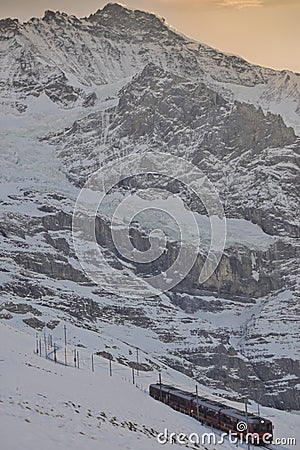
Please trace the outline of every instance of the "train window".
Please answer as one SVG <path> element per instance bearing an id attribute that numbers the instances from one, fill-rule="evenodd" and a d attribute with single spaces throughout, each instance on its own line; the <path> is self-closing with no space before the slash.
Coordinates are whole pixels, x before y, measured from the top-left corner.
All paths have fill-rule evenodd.
<path id="1" fill-rule="evenodd" d="M 264 420 L 259 421 L 261 422 L 257 422 L 253 424 L 253 428 L 254 432 L 268 431 L 270 430 L 269 423 L 264 421 Z"/>
<path id="2" fill-rule="evenodd" d="M 213 418 L 219 417 L 218 416 L 218 412 L 210 410 L 208 410 L 208 415 Z"/>

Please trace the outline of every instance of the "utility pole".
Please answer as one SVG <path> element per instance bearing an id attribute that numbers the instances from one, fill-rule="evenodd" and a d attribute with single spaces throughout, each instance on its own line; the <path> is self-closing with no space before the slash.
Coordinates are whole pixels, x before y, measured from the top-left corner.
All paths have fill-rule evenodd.
<path id="1" fill-rule="evenodd" d="M 137 374 L 139 377 L 139 349 L 137 346 L 136 350 L 136 354 L 137 370 Z"/>
<path id="2" fill-rule="evenodd" d="M 245 408 L 246 422 L 247 428 L 246 433 L 248 436 L 249 432 L 249 428 L 248 411 L 248 399 L 246 396 L 245 401 Z M 250 450 L 251 450 L 250 446 L 249 437 L 247 439 L 247 449 Z"/>
<path id="3" fill-rule="evenodd" d="M 57 348 L 56 350 L 56 345 L 54 342 L 54 360 L 56 364 L 57 360 L 57 356 L 56 352 Z"/>
<path id="4" fill-rule="evenodd" d="M 94 371 L 94 354 L 92 353 L 91 357 L 92 371 L 93 373 Z"/>
<path id="5" fill-rule="evenodd" d="M 161 402 L 162 392 L 162 383 L 161 376 L 161 372 L 159 372 L 159 380 L 160 390 L 159 399 Z"/>
<path id="6" fill-rule="evenodd" d="M 46 334 L 44 334 L 44 342 L 45 352 L 45 356 L 46 360 L 48 358 L 47 347 L 47 341 Z"/>
<path id="7" fill-rule="evenodd" d="M 67 365 L 67 336 L 66 325 L 64 325 L 64 337 L 65 347 L 64 351 L 65 359 L 65 365 Z"/>
<path id="8" fill-rule="evenodd" d="M 36 333 L 36 354 L 39 354 L 39 348 L 38 337 L 38 333 Z"/>
<path id="9" fill-rule="evenodd" d="M 113 360 L 109 359 L 109 373 L 111 377 L 112 375 L 112 361 Z"/>
<path id="10" fill-rule="evenodd" d="M 77 366 L 79 370 L 79 352 L 77 349 Z"/>
<path id="11" fill-rule="evenodd" d="M 132 381 L 134 385 L 135 383 L 135 377 L 134 368 L 132 368 Z"/>
<path id="12" fill-rule="evenodd" d="M 197 415 L 197 419 L 199 422 L 199 402 L 198 391 L 198 387 L 196 384 L 196 399 L 197 411 L 196 409 Z"/>
<path id="13" fill-rule="evenodd" d="M 260 399 L 260 395 L 258 394 L 257 409 L 257 413 L 259 417 L 260 415 L 260 402 L 259 404 Z"/>

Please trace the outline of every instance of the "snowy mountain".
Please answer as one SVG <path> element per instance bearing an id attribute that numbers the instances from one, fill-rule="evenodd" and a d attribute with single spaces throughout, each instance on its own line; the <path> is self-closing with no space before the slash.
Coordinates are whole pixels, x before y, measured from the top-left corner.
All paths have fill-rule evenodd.
<path id="1" fill-rule="evenodd" d="M 126 80 L 142 70 L 147 63 L 152 63 L 179 75 L 203 82 L 229 97 L 259 105 L 266 110 L 282 113 L 288 125 L 292 125 L 298 129 L 300 109 L 299 98 L 300 75 L 287 71 L 277 71 L 252 65 L 239 57 L 224 54 L 212 48 L 186 38 L 168 26 L 163 19 L 141 11 L 134 11 L 117 4 L 108 4 L 107 6 L 86 18 L 81 19 L 58 12 L 47 11 L 42 19 L 33 18 L 29 22 L 22 24 L 15 19 L 5 19 L 0 22 L 1 38 L 1 83 L 4 88 L 2 92 L 2 101 L 8 109 L 13 108 L 23 111 L 26 107 L 25 99 L 29 96 L 39 96 L 45 94 L 54 101 L 66 107 L 71 107 L 75 104 L 90 105 L 96 102 L 98 88 L 106 84 L 119 82 L 125 84 Z"/>
<path id="2" fill-rule="evenodd" d="M 117 4 L 110 4 L 87 18 L 80 19 L 63 13 L 47 11 L 42 19 L 34 18 L 23 24 L 11 19 L 0 20 L 0 74 L 1 130 L 0 155 L 1 193 L 0 241 L 1 321 L 30 330 L 54 329 L 66 321 L 78 329 L 90 330 L 93 350 L 112 352 L 127 368 L 136 360 L 123 346 L 124 341 L 147 352 L 152 357 L 209 387 L 225 397 L 237 399 L 244 394 L 262 404 L 283 409 L 299 409 L 299 221 L 300 75 L 287 71 L 277 71 L 252 65 L 238 57 L 228 55 L 184 37 L 153 14 L 131 10 Z M 228 231 L 224 255 L 214 275 L 202 286 L 197 282 L 202 265 L 202 255 L 184 283 L 164 296 L 138 300 L 109 294 L 89 280 L 77 260 L 71 234 L 72 213 L 80 188 L 91 173 L 108 160 L 146 150 L 160 150 L 185 158 L 201 168 L 213 182 L 222 200 L 228 221 Z M 111 260 L 119 265 L 118 255 L 112 251 L 107 217 L 99 217 L 99 239 L 103 248 L 109 249 Z M 142 232 L 154 229 L 158 219 L 140 217 L 134 240 L 138 247 Z M 170 246 L 164 262 L 171 263 L 174 251 L 174 234 L 168 223 L 159 218 L 161 224 L 169 229 Z M 190 202 L 199 216 L 205 235 L 207 226 L 202 205 Z M 162 269 L 154 264 L 149 270 Z"/>

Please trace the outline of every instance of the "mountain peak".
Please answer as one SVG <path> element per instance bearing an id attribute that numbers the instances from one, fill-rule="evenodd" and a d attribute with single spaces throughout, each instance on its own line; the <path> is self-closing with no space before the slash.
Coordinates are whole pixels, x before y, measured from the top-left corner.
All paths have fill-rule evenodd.
<path id="1" fill-rule="evenodd" d="M 67 14 L 63 12 L 58 11 L 46 10 L 44 14 L 43 20 L 48 21 L 56 20 L 61 18 L 64 17 L 64 18 L 69 16 Z"/>
<path id="2" fill-rule="evenodd" d="M 104 21 L 113 19 L 114 23 L 118 23 L 118 19 L 123 20 L 126 18 L 127 20 L 136 21 L 136 23 L 153 21 L 158 22 L 160 26 L 165 23 L 164 19 L 152 13 L 143 11 L 138 9 L 131 8 L 126 5 L 119 3 L 107 3 L 102 9 L 98 9 L 95 13 L 90 15 L 88 19 L 94 21 L 102 20 Z"/>
<path id="3" fill-rule="evenodd" d="M 18 19 L 4 18 L 6 19 L 0 19 L 0 32 L 2 36 L 3 34 L 2 38 L 5 39 L 15 36 L 18 32 L 19 27 L 20 23 Z"/>
<path id="4" fill-rule="evenodd" d="M 111 3 L 107 3 L 102 9 L 98 9 L 95 13 L 90 15 L 89 17 L 93 17 L 102 15 L 107 14 L 116 14 L 133 12 L 134 10 L 120 3 L 116 3 L 110 2 Z"/>
<path id="5" fill-rule="evenodd" d="M 128 7 L 128 6 L 118 2 L 109 2 L 103 7 L 102 11 L 110 11 L 121 10 L 125 10 L 129 11 L 132 10 L 132 9 Z"/>

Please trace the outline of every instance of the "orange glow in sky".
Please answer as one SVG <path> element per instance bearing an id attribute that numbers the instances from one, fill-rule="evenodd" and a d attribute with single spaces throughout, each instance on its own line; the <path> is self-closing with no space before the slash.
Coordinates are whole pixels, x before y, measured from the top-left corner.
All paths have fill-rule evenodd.
<path id="1" fill-rule="evenodd" d="M 153 12 L 164 17 L 169 24 L 188 36 L 224 51 L 242 56 L 250 62 L 279 69 L 288 69 L 300 72 L 300 25 L 300 0 L 122 0 L 130 7 Z M 9 0 L 11 1 L 1 0 L 0 17 L 17 17 L 23 21 L 33 17 L 42 17 L 45 9 L 64 11 L 82 17 L 89 15 L 105 5 L 108 1 L 84 0 Z"/>

